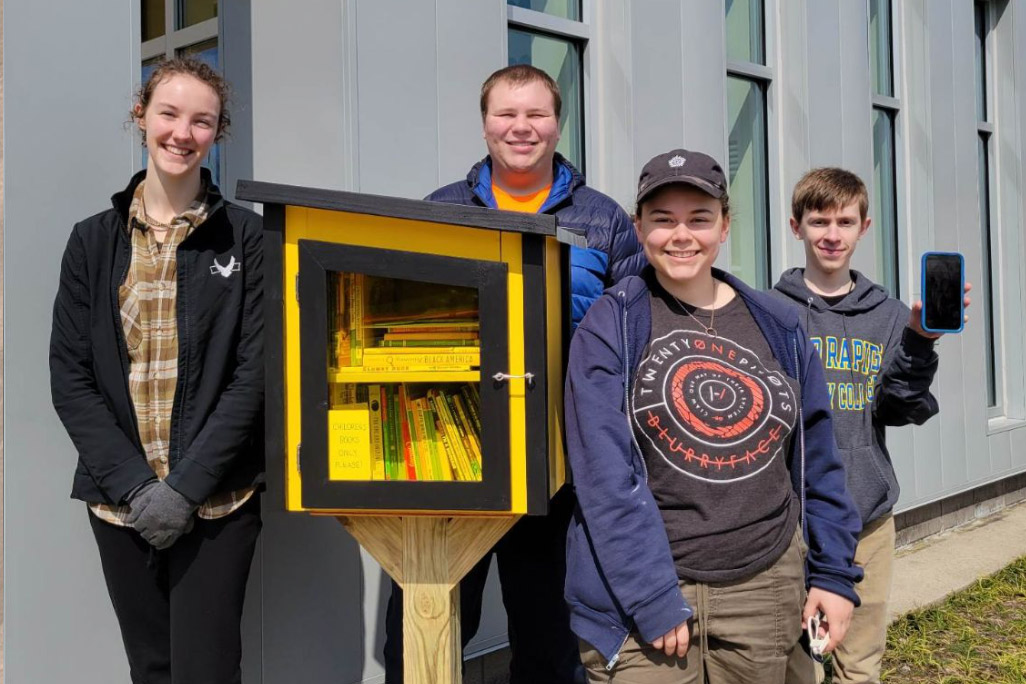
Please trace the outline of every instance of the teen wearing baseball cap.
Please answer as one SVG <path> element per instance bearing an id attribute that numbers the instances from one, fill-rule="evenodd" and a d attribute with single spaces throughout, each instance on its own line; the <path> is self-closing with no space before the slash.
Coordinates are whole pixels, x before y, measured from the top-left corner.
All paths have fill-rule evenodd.
<path id="1" fill-rule="evenodd" d="M 590 682 L 811 682 L 811 671 L 788 674 L 788 659 L 799 645 L 804 613 L 823 613 L 830 632 L 829 651 L 842 637 L 857 597 L 852 586 L 862 576 L 853 563 L 860 518 L 848 495 L 832 432 L 828 394 L 816 353 L 792 309 L 712 266 L 730 230 L 729 197 L 722 167 L 706 154 L 679 149 L 652 158 L 640 174 L 634 225 L 651 267 L 611 287 L 586 315 L 572 341 L 566 391 L 567 440 L 578 503 L 568 536 L 566 596 Z"/>

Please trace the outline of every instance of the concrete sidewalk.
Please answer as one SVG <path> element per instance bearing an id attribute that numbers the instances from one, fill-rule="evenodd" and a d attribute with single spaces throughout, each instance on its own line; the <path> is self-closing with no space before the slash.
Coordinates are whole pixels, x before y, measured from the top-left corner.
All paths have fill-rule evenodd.
<path id="1" fill-rule="evenodd" d="M 890 616 L 892 620 L 918 608 L 938 603 L 950 594 L 968 586 L 977 580 L 1000 570 L 1018 558 L 1026 555 L 1026 503 L 1021 503 L 972 523 L 937 535 L 899 550 L 895 563 Z"/>

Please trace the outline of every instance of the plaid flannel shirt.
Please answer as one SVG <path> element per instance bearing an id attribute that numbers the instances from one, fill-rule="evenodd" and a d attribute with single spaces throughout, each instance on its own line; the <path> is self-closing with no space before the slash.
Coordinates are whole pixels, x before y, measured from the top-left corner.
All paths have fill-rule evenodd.
<path id="1" fill-rule="evenodd" d="M 187 210 L 173 219 L 162 243 L 158 242 L 149 228 L 143 200 L 144 183 L 139 183 L 129 209 L 127 226 L 132 244 L 131 260 L 125 281 L 119 288 L 120 313 L 129 357 L 129 393 L 134 406 L 140 437 L 148 463 L 158 479 L 163 480 L 170 471 L 168 459 L 171 417 L 178 374 L 178 342 L 176 312 L 177 290 L 177 246 L 204 222 L 211 212 L 206 188 Z M 245 489 L 213 495 L 198 508 L 197 515 L 205 519 L 216 519 L 229 515 L 249 500 L 256 489 Z M 129 507 L 94 503 L 89 508 L 100 519 L 126 528 Z"/>

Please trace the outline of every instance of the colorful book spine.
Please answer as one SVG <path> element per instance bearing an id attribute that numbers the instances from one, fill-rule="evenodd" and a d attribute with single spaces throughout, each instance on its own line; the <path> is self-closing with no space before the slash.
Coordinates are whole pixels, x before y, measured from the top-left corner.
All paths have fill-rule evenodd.
<path id="1" fill-rule="evenodd" d="M 399 359 L 414 359 L 424 356 L 436 357 L 440 355 L 452 355 L 456 356 L 475 355 L 479 358 L 480 348 L 476 343 L 471 345 L 448 345 L 426 349 L 421 346 L 382 347 L 383 341 L 379 346 L 369 347 L 364 350 L 365 360 L 369 357 L 374 359 L 392 357 Z"/>
<path id="2" fill-rule="evenodd" d="M 409 401 L 405 385 L 400 384 L 398 388 L 398 411 L 400 426 L 402 434 L 403 457 L 407 480 L 414 481 L 423 479 L 423 474 L 418 467 L 411 429 L 411 422 L 409 416 Z"/>
<path id="3" fill-rule="evenodd" d="M 458 352 L 460 347 L 475 347 L 479 346 L 479 340 L 478 338 L 463 340 L 444 339 L 434 340 L 409 340 L 383 339 L 376 342 L 376 347 L 369 347 L 365 348 L 365 354 L 369 351 L 374 351 L 382 348 L 391 350 L 404 349 L 420 349 L 429 348 L 434 351 L 438 348 L 450 348 L 445 351 Z"/>
<path id="4" fill-rule="evenodd" d="M 348 274 L 350 278 L 350 295 L 349 299 L 350 307 L 350 337 L 351 365 L 358 366 L 362 364 L 362 355 L 365 344 L 364 335 L 364 289 L 365 276 L 361 273 Z"/>
<path id="5" fill-rule="evenodd" d="M 455 419 L 443 394 L 438 389 L 432 389 L 427 393 L 434 403 L 434 407 L 439 416 L 444 432 L 455 455 L 461 479 L 467 481 L 474 479 L 471 463 L 471 457 L 465 446 L 457 428 Z"/>
<path id="6" fill-rule="evenodd" d="M 481 480 L 481 465 L 482 457 L 479 440 L 462 406 L 462 401 L 460 397 L 455 395 L 444 395 L 449 404 L 451 414 L 454 420 L 458 432 L 467 452 L 472 475 L 477 480 Z"/>
<path id="7" fill-rule="evenodd" d="M 332 323 L 334 350 L 334 367 L 347 367 L 351 365 L 350 328 L 349 318 L 348 285 L 349 273 L 335 273 L 334 280 L 335 286 L 332 290 L 334 305 L 334 319 Z"/>
<path id="8" fill-rule="evenodd" d="M 414 435 L 414 447 L 417 454 L 419 467 L 424 474 L 423 479 L 437 481 L 441 479 L 441 473 L 432 459 L 428 447 L 424 414 L 424 410 L 422 406 L 423 398 L 410 399 L 410 407 L 412 431 Z"/>
<path id="9" fill-rule="evenodd" d="M 382 409 L 384 442 L 386 446 L 386 474 L 388 480 L 400 480 L 398 465 L 399 461 L 395 425 L 396 418 L 394 404 L 394 393 L 390 385 L 382 385 Z"/>
<path id="10" fill-rule="evenodd" d="M 388 372 L 445 370 L 450 371 L 470 370 L 480 365 L 480 349 L 476 347 L 456 352 L 440 352 L 410 353 L 406 352 L 398 353 L 394 350 L 382 350 L 383 353 L 366 354 L 363 358 L 363 368 L 367 371 L 384 371 Z"/>
<path id="11" fill-rule="evenodd" d="M 480 398 L 475 385 L 469 384 L 465 384 L 460 389 L 460 393 L 464 400 L 465 407 L 467 410 L 470 418 L 478 435 L 482 433 L 482 426 L 480 416 Z"/>
<path id="12" fill-rule="evenodd" d="M 393 435 L 396 444 L 395 455 L 395 459 L 396 479 L 405 481 L 409 479 L 406 467 L 405 454 L 405 446 L 402 431 L 402 422 L 399 406 L 399 399 L 398 386 L 393 385 L 390 389 L 390 406 Z"/>
<path id="13" fill-rule="evenodd" d="M 469 331 L 462 332 L 456 331 L 445 331 L 443 332 L 405 332 L 401 333 L 391 332 L 386 332 L 384 336 L 384 340 L 475 340 L 480 338 L 477 332 Z"/>
<path id="14" fill-rule="evenodd" d="M 450 464 L 450 467 L 456 481 L 464 481 L 469 479 L 468 475 L 461 469 L 460 460 L 457 454 L 456 448 L 452 442 L 449 434 L 445 429 L 443 420 L 435 411 L 436 415 L 435 430 L 440 439 L 442 447 Z"/>
<path id="15" fill-rule="evenodd" d="M 429 451 L 434 465 L 440 474 L 439 479 L 443 481 L 450 481 L 454 479 L 453 469 L 448 454 L 445 449 L 440 436 L 436 430 L 436 424 L 437 418 L 428 399 L 421 398 L 423 413 L 423 418 Z"/>
<path id="16" fill-rule="evenodd" d="M 380 481 L 386 479 L 385 470 L 385 460 L 384 439 L 382 417 L 381 386 L 374 384 L 368 387 L 368 402 L 370 414 L 370 441 L 373 464 L 372 479 Z"/>

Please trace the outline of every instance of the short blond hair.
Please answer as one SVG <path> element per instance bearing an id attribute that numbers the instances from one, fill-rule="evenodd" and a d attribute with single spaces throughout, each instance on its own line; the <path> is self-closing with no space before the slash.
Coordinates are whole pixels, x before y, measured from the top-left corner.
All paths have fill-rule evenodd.
<path id="1" fill-rule="evenodd" d="M 480 97 L 480 107 L 482 119 L 486 117 L 488 109 L 488 102 L 491 91 L 499 82 L 505 82 L 512 86 L 522 86 L 534 82 L 542 82 L 552 94 L 555 117 L 559 120 L 561 113 L 562 101 L 559 86 L 547 73 L 531 65 L 525 64 L 518 64 L 503 68 L 491 74 L 482 85 Z"/>

